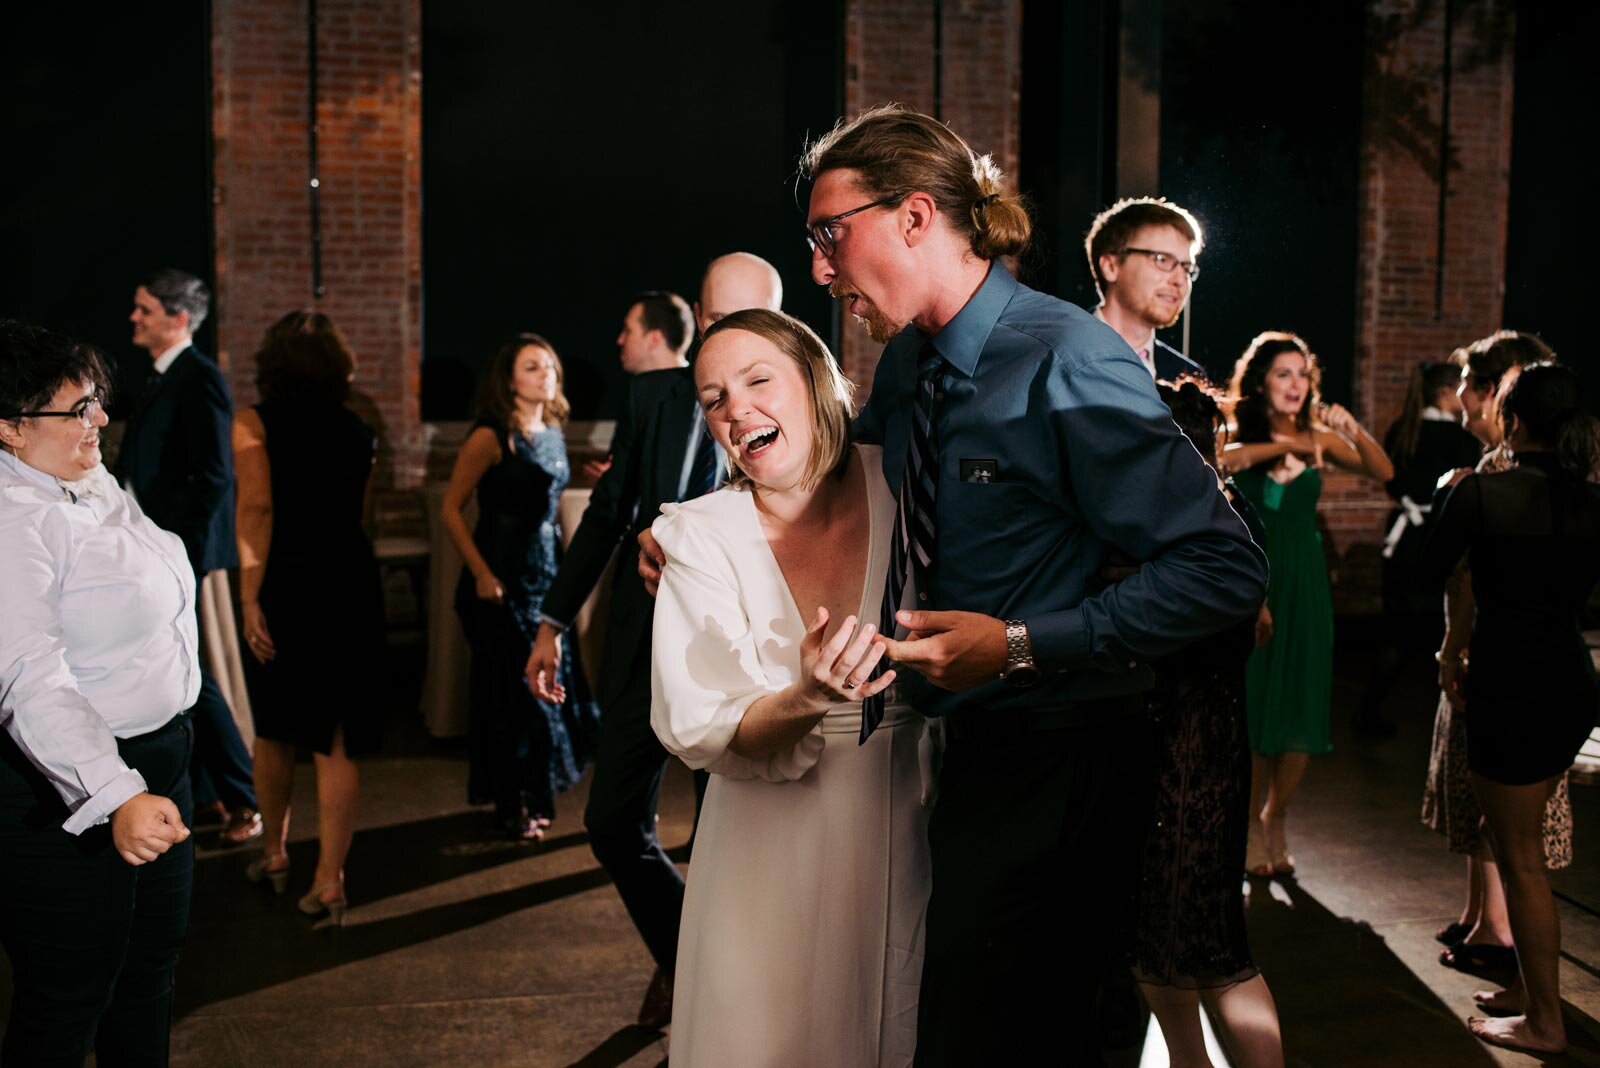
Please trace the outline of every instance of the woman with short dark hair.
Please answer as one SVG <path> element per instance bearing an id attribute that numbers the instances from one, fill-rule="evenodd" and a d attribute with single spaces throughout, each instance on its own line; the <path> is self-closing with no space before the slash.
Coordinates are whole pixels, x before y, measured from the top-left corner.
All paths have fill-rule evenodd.
<path id="1" fill-rule="evenodd" d="M 233 429 L 243 630 L 251 656 L 245 661 L 256 721 L 254 775 L 265 830 L 261 855 L 247 867 L 247 877 L 283 893 L 290 873 L 286 849 L 296 748 L 311 749 L 317 777 L 319 858 L 309 891 L 298 901 L 300 911 L 341 924 L 347 906 L 344 869 L 354 829 L 360 775 L 353 758 L 376 751 L 382 739 L 382 703 L 375 700 L 370 681 L 382 653 L 383 609 L 377 565 L 361 520 L 377 444 L 372 428 L 344 406 L 356 360 L 337 326 L 322 312 L 295 310 L 270 327 L 256 356 L 256 384 L 262 400 L 236 416 Z"/>
<path id="2" fill-rule="evenodd" d="M 0 320 L 0 583 L 0 940 L 13 970 L 13 998 L 0 1058 L 5 1065 L 82 1064 L 93 1049 L 100 1064 L 166 1064 L 170 1031 L 173 972 L 188 920 L 193 864 L 188 766 L 194 735 L 187 713 L 200 688 L 194 576 L 181 540 L 156 526 L 103 467 L 99 448 L 109 376 L 102 358 L 92 347 L 23 323 Z"/>

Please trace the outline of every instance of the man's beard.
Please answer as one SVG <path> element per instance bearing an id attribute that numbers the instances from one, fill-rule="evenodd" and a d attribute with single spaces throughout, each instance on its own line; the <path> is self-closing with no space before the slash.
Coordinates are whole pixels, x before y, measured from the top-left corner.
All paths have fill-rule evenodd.
<path id="1" fill-rule="evenodd" d="M 887 316 L 872 302 L 857 291 L 832 286 L 829 293 L 848 307 L 848 298 L 852 295 L 859 297 L 866 310 L 865 315 L 851 313 L 851 317 L 865 328 L 870 338 L 876 343 L 886 344 L 902 330 L 905 324 L 895 322 Z"/>
<path id="2" fill-rule="evenodd" d="M 1167 307 L 1152 296 L 1138 311 L 1139 317 L 1148 325 L 1154 329 L 1166 329 L 1175 325 L 1181 318 L 1186 302 L 1180 302 L 1168 317 Z"/>

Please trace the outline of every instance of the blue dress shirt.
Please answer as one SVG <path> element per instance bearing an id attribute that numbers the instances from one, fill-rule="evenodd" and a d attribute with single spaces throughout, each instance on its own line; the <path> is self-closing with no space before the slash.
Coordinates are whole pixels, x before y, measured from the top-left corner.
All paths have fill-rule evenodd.
<path id="1" fill-rule="evenodd" d="M 1148 662 L 1254 615 L 1265 597 L 1267 561 L 1218 487 L 1216 475 L 1174 423 L 1148 372 L 1116 332 L 1080 308 L 1023 286 L 997 261 L 982 285 L 957 315 L 930 341 L 948 364 L 936 385 L 938 566 L 917 608 L 968 611 L 1027 622 L 1042 681 L 1026 691 L 997 681 L 962 693 L 949 693 L 907 671 L 906 696 L 927 716 L 961 711 L 1062 709 L 1083 700 L 1139 692 L 1154 683 Z M 856 423 L 856 439 L 883 446 L 884 476 L 897 494 L 905 466 L 918 353 L 929 339 L 910 326 L 885 346 L 871 395 Z M 1136 574 L 1107 588 L 1096 574 L 1113 548 L 1142 563 Z"/>

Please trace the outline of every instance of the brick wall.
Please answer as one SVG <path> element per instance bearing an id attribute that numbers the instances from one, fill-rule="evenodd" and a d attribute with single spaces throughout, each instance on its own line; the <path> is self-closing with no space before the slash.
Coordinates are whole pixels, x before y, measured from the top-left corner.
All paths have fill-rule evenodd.
<path id="1" fill-rule="evenodd" d="M 940 110 L 942 119 L 977 151 L 992 153 L 1009 178 L 1015 179 L 1019 152 L 1019 97 L 1021 54 L 1021 0 L 943 0 L 942 9 Z M 897 101 L 931 114 L 935 107 L 935 25 L 933 0 L 848 0 L 845 17 L 845 95 L 847 116 L 877 104 Z M 845 372 L 867 392 L 881 347 L 870 340 L 863 328 L 846 319 L 840 353 Z"/>
<path id="2" fill-rule="evenodd" d="M 218 353 L 241 405 L 254 401 L 252 356 L 265 328 L 286 311 L 315 305 L 343 328 L 358 357 L 356 407 L 381 430 L 380 485 L 406 487 L 420 483 L 426 456 L 420 408 L 420 0 L 322 0 L 318 5 L 318 122 L 323 295 L 313 297 L 308 144 L 309 62 L 306 6 L 273 0 L 217 0 L 213 18 L 214 135 Z"/>
<path id="3" fill-rule="evenodd" d="M 1499 328 L 1505 276 L 1513 72 L 1509 0 L 1486 0 L 1466 8 L 1453 29 L 1448 138 L 1451 164 L 1447 184 L 1442 300 L 1436 302 L 1441 122 L 1444 95 L 1445 5 L 1421 0 L 1370 0 L 1364 95 L 1355 376 L 1358 417 L 1378 435 L 1399 412 L 1413 365 L 1420 360 L 1444 358 L 1455 348 Z M 1375 586 L 1369 581 L 1386 502 L 1380 491 L 1346 476 L 1329 478 L 1323 515 L 1346 562 L 1341 609 L 1375 607 Z"/>

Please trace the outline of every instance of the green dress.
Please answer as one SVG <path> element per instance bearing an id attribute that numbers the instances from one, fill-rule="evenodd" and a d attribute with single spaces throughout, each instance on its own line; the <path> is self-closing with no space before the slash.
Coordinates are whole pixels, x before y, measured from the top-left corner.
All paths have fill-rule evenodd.
<path id="1" fill-rule="evenodd" d="M 1309 467 L 1285 485 L 1271 478 L 1264 467 L 1241 472 L 1234 481 L 1259 514 L 1266 536 L 1265 548 L 1270 566 L 1267 604 L 1273 618 L 1274 637 L 1252 653 L 1246 669 L 1246 705 L 1251 749 L 1263 755 L 1291 752 L 1318 754 L 1330 752 L 1330 707 L 1333 624 L 1329 576 L 1315 514 L 1322 486 L 1319 471 Z"/>

